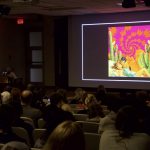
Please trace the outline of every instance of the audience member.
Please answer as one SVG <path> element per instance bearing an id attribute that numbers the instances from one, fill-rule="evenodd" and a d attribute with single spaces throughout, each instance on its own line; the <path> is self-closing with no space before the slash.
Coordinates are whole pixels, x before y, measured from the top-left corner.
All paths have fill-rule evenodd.
<path id="1" fill-rule="evenodd" d="M 105 100 L 104 102 L 106 94 L 107 93 L 105 88 L 104 85 L 99 85 L 97 88 L 96 94 L 95 94 L 97 101 L 103 104 L 105 104 Z"/>
<path id="2" fill-rule="evenodd" d="M 83 131 L 79 124 L 76 122 L 69 121 L 65 121 L 57 126 L 49 137 L 47 142 L 43 149 L 44 150 L 85 150 L 85 141 Z"/>
<path id="3" fill-rule="evenodd" d="M 73 111 L 71 107 L 68 103 L 68 101 L 66 95 L 66 90 L 64 89 L 59 89 L 58 88 L 57 93 L 61 94 L 63 98 L 62 101 L 62 107 L 61 105 L 62 110 L 71 112 L 72 114 L 73 112 Z"/>
<path id="4" fill-rule="evenodd" d="M 88 110 L 88 117 L 87 121 L 94 122 L 95 122 L 99 123 L 100 121 L 104 116 L 102 108 L 100 104 L 94 104 L 90 105 L 90 106 Z"/>
<path id="5" fill-rule="evenodd" d="M 18 141 L 25 142 L 25 140 L 19 137 L 15 134 L 13 133 L 11 128 L 14 121 L 15 115 L 13 107 L 8 104 L 4 104 L 0 105 L 0 143 L 6 143 L 12 141 Z"/>
<path id="6" fill-rule="evenodd" d="M 26 130 L 27 130 L 30 140 L 30 144 L 33 145 L 33 141 L 32 134 L 34 127 L 34 126 L 26 122 L 22 119 L 21 118 L 22 112 L 23 114 L 23 109 L 20 103 L 19 103 L 15 101 L 11 102 L 10 105 L 14 108 L 15 118 L 12 125 L 15 127 L 21 127 L 25 129 Z"/>
<path id="7" fill-rule="evenodd" d="M 77 88 L 74 93 L 75 93 L 75 95 L 73 99 L 71 100 L 71 104 L 80 104 L 84 103 L 85 98 L 87 94 L 86 91 L 81 88 Z"/>
<path id="8" fill-rule="evenodd" d="M 35 144 L 36 149 L 37 148 L 41 148 L 44 145 L 47 140 L 48 137 L 57 125 L 64 121 L 69 120 L 73 120 L 73 121 L 75 120 L 73 116 L 70 112 L 66 111 L 65 111 L 61 109 L 63 96 L 58 93 L 52 93 L 51 97 L 50 95 L 50 100 L 51 104 L 46 107 L 44 112 L 43 113 L 43 119 L 45 120 L 46 124 L 46 131 L 41 137 Z"/>
<path id="9" fill-rule="evenodd" d="M 101 119 L 100 124 L 98 131 L 100 133 L 101 133 L 106 130 L 109 129 L 114 129 L 115 127 L 115 123 L 116 115 L 118 111 L 121 107 L 123 105 L 122 102 L 123 104 L 123 99 L 120 98 L 120 95 L 108 94 L 107 93 L 105 100 L 107 104 L 109 111 L 110 112 L 106 115 L 105 116 L 105 117 Z"/>
<path id="10" fill-rule="evenodd" d="M 16 102 L 21 103 L 21 98 L 20 100 L 21 94 L 21 90 L 19 88 L 13 87 L 11 90 L 12 101 Z"/>
<path id="11" fill-rule="evenodd" d="M 23 108 L 23 112 L 22 116 L 31 118 L 31 120 L 32 118 L 35 124 L 36 125 L 37 125 L 37 121 L 41 116 L 42 115 L 40 110 L 36 108 L 34 108 L 31 106 L 32 98 L 32 92 L 29 90 L 24 90 L 21 94 L 21 103 Z"/>
<path id="12" fill-rule="evenodd" d="M 4 104 L 9 104 L 11 100 L 11 93 L 7 91 L 5 91 L 1 93 L 1 103 Z"/>
<path id="13" fill-rule="evenodd" d="M 125 106 L 121 108 L 117 114 L 116 119 L 115 125 L 116 129 L 105 130 L 102 134 L 101 136 L 99 149 L 102 150 L 124 150 L 122 149 L 129 150 L 149 150 L 150 148 L 150 138 L 147 134 L 143 133 L 138 133 L 138 116 L 135 108 L 131 106 Z"/>
<path id="14" fill-rule="evenodd" d="M 89 109 L 90 105 L 92 105 L 97 103 L 97 100 L 94 94 L 87 94 L 86 98 L 85 99 L 85 104 Z"/>
<path id="15" fill-rule="evenodd" d="M 9 83 L 12 85 L 13 85 L 15 79 L 17 79 L 17 76 L 13 68 L 11 67 L 7 67 L 6 70 L 7 74 L 6 75 L 8 78 Z"/>
<path id="16" fill-rule="evenodd" d="M 84 107 L 83 105 L 82 110 L 80 110 L 79 109 L 78 114 L 88 114 L 89 108 L 90 106 L 97 103 L 97 101 L 95 95 L 91 94 L 87 94 L 87 95 L 84 102 Z"/>
<path id="17" fill-rule="evenodd" d="M 150 107 L 148 107 L 147 102 L 148 98 L 148 94 L 147 92 L 142 90 L 143 91 L 137 91 L 135 94 L 135 96 L 133 105 L 137 110 L 138 117 L 140 121 L 139 128 L 139 132 L 144 132 L 150 135 Z"/>

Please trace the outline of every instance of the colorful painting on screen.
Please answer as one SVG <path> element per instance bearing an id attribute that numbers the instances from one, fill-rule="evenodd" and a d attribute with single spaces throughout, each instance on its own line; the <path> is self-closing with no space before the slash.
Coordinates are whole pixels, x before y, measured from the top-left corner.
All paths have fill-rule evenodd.
<path id="1" fill-rule="evenodd" d="M 150 25 L 143 25 L 141 26 L 131 26 L 113 27 L 109 27 L 108 30 L 109 39 L 108 62 L 108 76 L 111 77 L 146 77 L 144 78 L 150 77 Z"/>

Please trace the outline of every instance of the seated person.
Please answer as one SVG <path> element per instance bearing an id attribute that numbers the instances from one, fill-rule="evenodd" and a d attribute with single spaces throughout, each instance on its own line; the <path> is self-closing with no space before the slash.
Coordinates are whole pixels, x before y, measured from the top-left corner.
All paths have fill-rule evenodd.
<path id="1" fill-rule="evenodd" d="M 83 104 L 86 96 L 87 95 L 86 91 L 81 88 L 78 88 L 74 91 L 75 95 L 73 99 L 72 99 L 70 103 L 73 104 Z"/>
<path id="2" fill-rule="evenodd" d="M 13 68 L 9 67 L 7 67 L 6 70 L 7 74 L 6 72 L 6 75 L 10 84 L 13 84 L 14 80 L 17 79 L 17 76 Z"/>
<path id="3" fill-rule="evenodd" d="M 43 113 L 43 118 L 46 123 L 46 132 L 42 135 L 40 139 L 37 140 L 34 147 L 38 148 L 42 148 L 43 146 L 46 142 L 48 137 L 58 124 L 59 124 L 64 121 L 69 120 L 75 121 L 75 119 L 72 114 L 73 113 L 71 113 L 67 111 L 65 111 L 61 109 L 63 97 L 61 94 L 57 93 L 52 93 L 52 95 L 50 97 L 50 102 L 51 104 L 46 107 L 44 112 Z"/>
<path id="4" fill-rule="evenodd" d="M 112 67 L 113 71 L 112 73 L 113 75 L 111 76 L 115 76 L 128 77 L 150 77 L 150 74 L 146 68 L 142 68 L 137 71 L 136 72 L 132 70 L 130 66 L 126 66 L 125 63 L 126 65 L 126 58 L 124 57 L 122 57 L 120 61 L 119 59 L 117 62 L 116 61 Z"/>
<path id="5" fill-rule="evenodd" d="M 62 103 L 62 107 L 61 105 L 62 110 L 71 112 L 72 114 L 73 112 L 73 111 L 71 107 L 68 103 L 67 97 L 66 94 L 66 90 L 64 89 L 58 89 L 57 92 L 58 93 L 62 95 L 63 96 Z"/>
<path id="6" fill-rule="evenodd" d="M 138 116 L 135 108 L 131 106 L 123 106 L 118 112 L 116 118 L 115 127 L 116 129 L 109 130 L 105 130 L 102 134 L 101 136 L 99 149 L 102 150 L 124 150 L 122 149 L 129 150 L 149 150 L 150 148 L 150 136 L 144 133 L 138 133 L 138 128 L 137 130 L 138 124 L 139 123 Z"/>
<path id="7" fill-rule="evenodd" d="M 102 108 L 100 104 L 92 104 L 89 108 L 88 113 L 88 117 L 87 121 L 91 122 L 95 122 L 99 123 L 100 121 L 104 116 Z"/>
<path id="8" fill-rule="evenodd" d="M 0 143 L 6 143 L 11 141 L 15 141 L 26 142 L 25 140 L 13 133 L 11 128 L 13 123 L 15 119 L 15 115 L 13 107 L 8 104 L 3 104 L 1 105 L 0 106 Z"/>
<path id="9" fill-rule="evenodd" d="M 41 116 L 42 114 L 40 110 L 31 106 L 31 104 L 33 96 L 32 92 L 29 90 L 24 90 L 23 92 L 22 90 L 21 97 L 21 102 L 23 109 L 23 111 L 22 116 L 24 117 L 28 117 L 32 119 L 34 122 L 36 127 L 37 125 L 37 121 Z"/>
<path id="10" fill-rule="evenodd" d="M 34 128 L 35 127 L 30 124 L 26 122 L 22 119 L 20 118 L 22 114 L 23 110 L 21 104 L 17 102 L 11 102 L 10 104 L 14 109 L 15 117 L 14 121 L 12 125 L 15 127 L 21 127 L 25 129 L 26 130 L 27 130 L 30 140 L 30 144 L 33 145 L 33 141 L 32 134 Z"/>
<path id="11" fill-rule="evenodd" d="M 85 150 L 85 140 L 82 128 L 80 126 L 77 122 L 68 121 L 64 121 L 56 127 L 49 137 L 47 142 L 44 147 L 43 150 Z"/>

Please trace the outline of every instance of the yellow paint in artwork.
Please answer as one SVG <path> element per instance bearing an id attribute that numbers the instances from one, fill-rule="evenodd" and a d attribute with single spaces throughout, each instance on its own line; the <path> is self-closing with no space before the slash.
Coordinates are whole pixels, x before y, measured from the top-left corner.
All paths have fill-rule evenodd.
<path id="1" fill-rule="evenodd" d="M 121 31 L 120 35 L 121 33 L 121 36 L 125 36 L 126 34 L 126 32 L 125 31 Z"/>
<path id="2" fill-rule="evenodd" d="M 126 26 L 124 29 L 127 31 L 131 29 L 131 26 Z"/>
<path id="3" fill-rule="evenodd" d="M 117 30 L 116 31 L 116 27 L 111 27 L 110 30 L 112 33 L 112 35 L 116 34 Z"/>
<path id="4" fill-rule="evenodd" d="M 128 55 L 127 60 L 128 66 L 130 67 L 132 71 L 136 72 L 140 69 L 141 69 L 134 57 L 129 57 Z"/>
<path id="5" fill-rule="evenodd" d="M 137 35 L 141 36 L 142 35 L 142 31 L 140 30 L 138 30 L 137 33 Z"/>
<path id="6" fill-rule="evenodd" d="M 144 33 L 145 38 L 146 37 L 150 37 L 150 31 L 149 30 L 145 30 Z"/>

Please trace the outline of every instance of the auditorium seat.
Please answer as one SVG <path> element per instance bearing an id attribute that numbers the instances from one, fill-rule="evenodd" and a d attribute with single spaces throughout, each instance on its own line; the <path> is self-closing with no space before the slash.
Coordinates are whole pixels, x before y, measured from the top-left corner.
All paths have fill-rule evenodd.
<path id="1" fill-rule="evenodd" d="M 73 114 L 73 115 L 77 121 L 86 121 L 88 117 L 88 115 L 86 114 Z"/>
<path id="2" fill-rule="evenodd" d="M 24 128 L 20 127 L 12 127 L 12 129 L 13 133 L 14 133 L 18 136 L 26 140 L 27 144 L 30 146 L 31 146 L 30 139 L 28 133 Z"/>
<path id="3" fill-rule="evenodd" d="M 41 137 L 41 135 L 47 130 L 45 129 L 34 129 L 32 134 L 34 142 Z"/>
<path id="4" fill-rule="evenodd" d="M 84 132 L 94 133 L 98 133 L 99 123 L 92 122 L 82 121 L 78 121 L 76 122 L 80 123 L 82 127 Z"/>
<path id="5" fill-rule="evenodd" d="M 85 138 L 86 150 L 99 150 L 99 149 L 100 135 L 95 133 L 87 133 L 85 132 L 84 134 Z"/>
<path id="6" fill-rule="evenodd" d="M 25 117 L 19 117 L 22 119 L 27 123 L 29 123 L 34 129 L 35 127 L 34 123 L 32 119 L 33 118 Z"/>
<path id="7" fill-rule="evenodd" d="M 43 118 L 39 118 L 38 121 L 38 128 L 43 129 L 41 128 L 45 128 L 45 125 L 46 123 Z"/>

